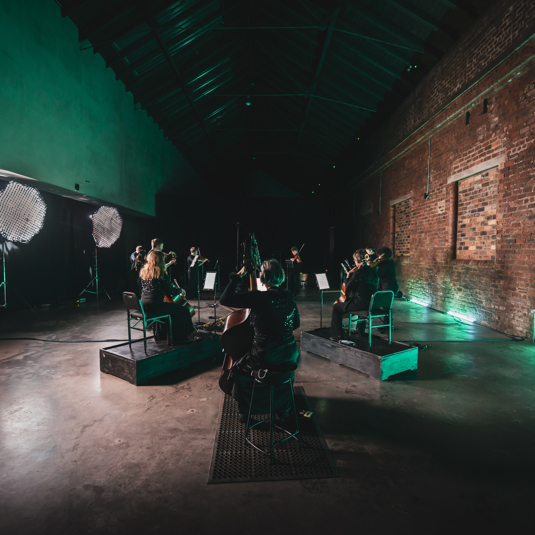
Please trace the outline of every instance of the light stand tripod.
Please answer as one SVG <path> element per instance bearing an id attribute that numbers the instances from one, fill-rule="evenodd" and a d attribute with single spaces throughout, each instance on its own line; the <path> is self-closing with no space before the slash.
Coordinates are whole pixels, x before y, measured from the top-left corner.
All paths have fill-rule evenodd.
<path id="1" fill-rule="evenodd" d="M 0 308 L 7 308 L 7 286 L 8 284 L 6 276 L 6 248 L 5 244 L 6 240 L 4 239 L 2 243 L 2 256 L 3 276 L 2 281 L 0 284 L 0 288 L 3 288 L 3 292 L 4 296 L 3 304 L 0 305 Z M 39 317 L 37 313 L 34 309 L 14 287 L 10 285 L 10 289 L 14 291 L 18 296 L 35 315 Z"/>
<path id="2" fill-rule="evenodd" d="M 105 293 L 109 300 L 111 300 L 111 298 L 106 290 L 103 285 L 100 288 L 100 279 L 98 275 L 98 248 L 95 248 L 95 275 L 84 289 L 79 295 L 80 298 L 84 293 L 96 294 L 97 300 L 101 292 Z M 94 281 L 96 286 L 96 291 L 88 290 L 88 289 L 93 283 Z"/>

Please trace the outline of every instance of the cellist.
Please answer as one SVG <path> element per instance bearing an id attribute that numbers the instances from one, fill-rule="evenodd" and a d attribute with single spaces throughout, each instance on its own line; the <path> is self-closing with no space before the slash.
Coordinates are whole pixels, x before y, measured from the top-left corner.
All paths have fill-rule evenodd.
<path id="1" fill-rule="evenodd" d="M 372 295 L 377 291 L 378 281 L 376 269 L 368 266 L 365 261 L 366 251 L 363 249 L 358 249 L 353 255 L 355 266 L 348 273 L 344 283 L 347 298 L 342 302 L 338 301 L 333 305 L 332 312 L 332 318 L 330 330 L 330 339 L 334 341 L 340 341 L 343 337 L 342 327 L 343 315 L 353 311 L 368 309 Z M 365 322 L 358 322 L 357 332 L 359 336 L 364 335 L 365 327 Z"/>

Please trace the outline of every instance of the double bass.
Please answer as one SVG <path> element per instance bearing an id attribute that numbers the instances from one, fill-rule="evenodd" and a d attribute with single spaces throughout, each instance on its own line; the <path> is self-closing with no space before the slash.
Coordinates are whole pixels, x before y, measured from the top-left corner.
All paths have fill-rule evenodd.
<path id="1" fill-rule="evenodd" d="M 254 337 L 254 329 L 251 323 L 251 309 L 242 309 L 233 312 L 227 317 L 223 331 L 221 335 L 220 342 L 225 354 L 220 377 L 219 384 L 222 391 L 231 395 L 232 385 L 230 378 L 234 364 L 240 361 L 251 349 Z M 249 285 L 249 291 L 257 290 L 257 273 L 260 269 L 261 263 L 260 256 L 256 239 L 253 232 L 250 238 L 250 243 L 244 242 L 244 255 L 243 259 L 242 270 L 249 275 L 250 280 Z"/>

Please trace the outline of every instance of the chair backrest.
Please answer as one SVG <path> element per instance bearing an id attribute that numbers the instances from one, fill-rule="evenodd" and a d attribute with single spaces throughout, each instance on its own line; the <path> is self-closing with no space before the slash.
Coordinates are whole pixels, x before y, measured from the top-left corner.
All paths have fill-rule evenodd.
<path id="1" fill-rule="evenodd" d="M 128 310 L 135 310 L 139 312 L 144 312 L 140 301 L 136 294 L 131 292 L 123 292 L 123 301 L 125 305 Z"/>
<path id="2" fill-rule="evenodd" d="M 391 309 L 393 303 L 394 297 L 394 293 L 391 291 L 378 291 L 373 294 L 370 304 L 369 311 L 376 309 L 382 308 Z"/>

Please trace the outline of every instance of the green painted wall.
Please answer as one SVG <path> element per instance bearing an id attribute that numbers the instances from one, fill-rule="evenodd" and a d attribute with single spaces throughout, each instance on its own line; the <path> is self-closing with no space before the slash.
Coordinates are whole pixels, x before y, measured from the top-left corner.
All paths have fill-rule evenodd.
<path id="1" fill-rule="evenodd" d="M 61 18 L 59 6 L 52 0 L 0 0 L 0 169 L 5 169 L 75 191 L 75 182 L 79 184 L 81 193 L 150 215 L 155 215 L 155 194 L 169 182 L 186 184 L 197 178 L 194 171 L 143 110 L 135 110 L 132 96 L 105 65 L 101 57 L 88 50 L 80 53 L 76 27 L 70 20 Z"/>

